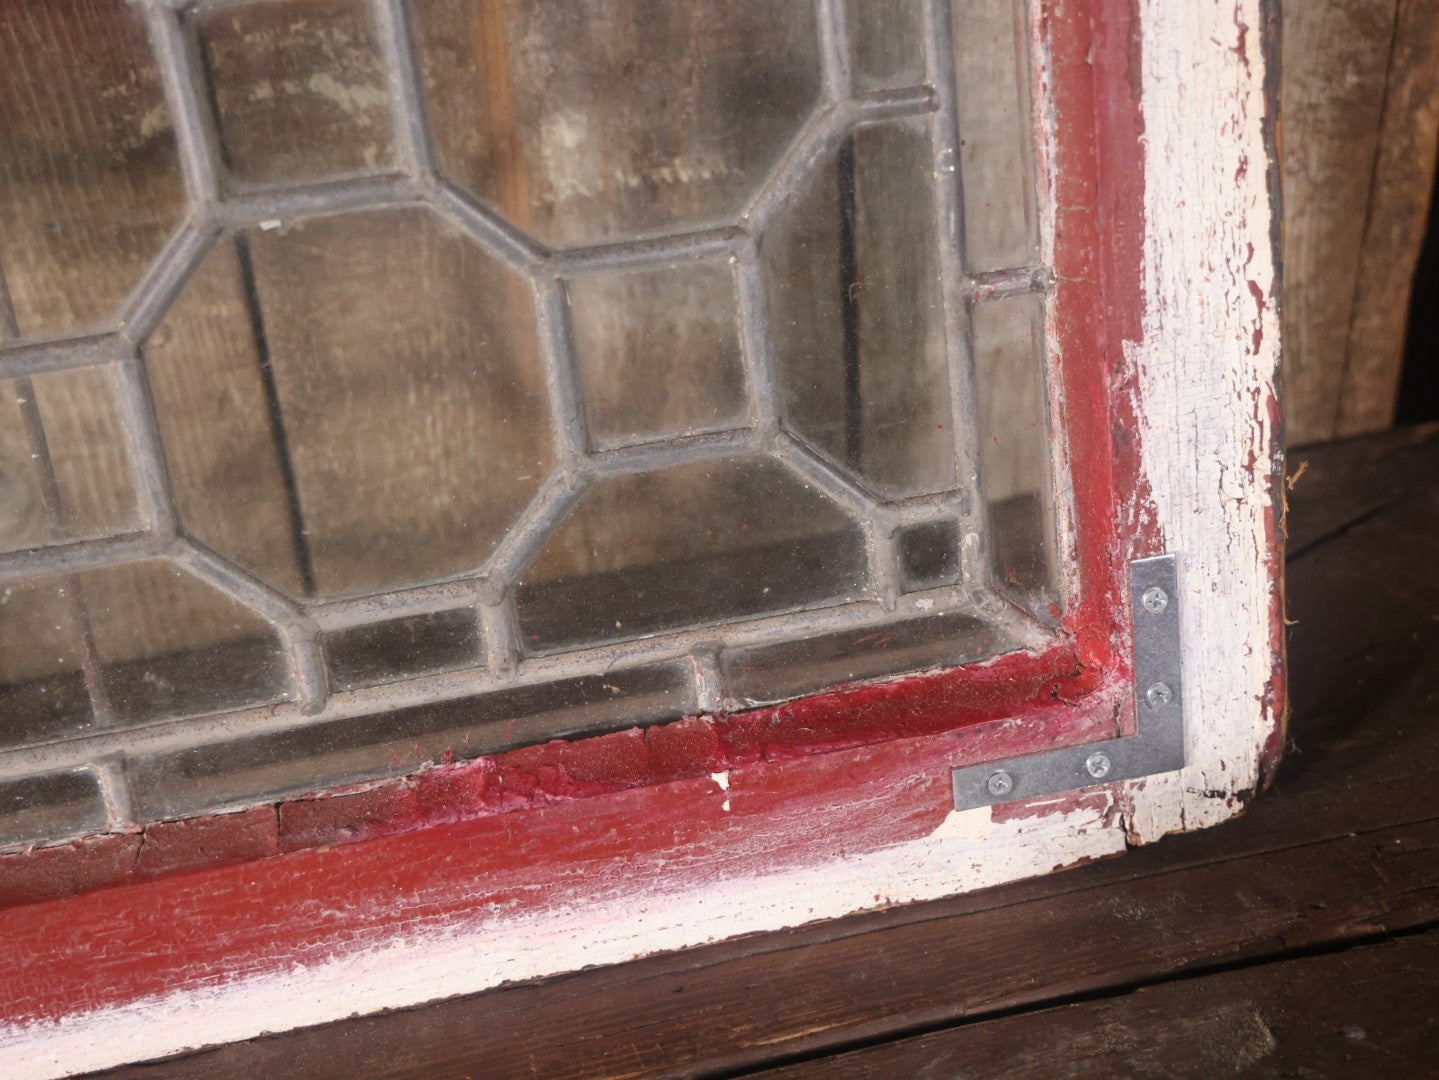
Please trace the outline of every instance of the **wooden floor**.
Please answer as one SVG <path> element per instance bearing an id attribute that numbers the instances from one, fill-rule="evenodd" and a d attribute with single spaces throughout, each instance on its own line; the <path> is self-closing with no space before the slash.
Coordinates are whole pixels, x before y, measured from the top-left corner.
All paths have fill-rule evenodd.
<path id="1" fill-rule="evenodd" d="M 1290 494 L 1291 739 L 1276 784 L 1243 818 L 1204 833 L 1175 837 L 1112 861 L 965 897 L 890 910 L 245 1043 L 105 1075 L 118 1078 L 505 1077 L 733 1076 L 800 1077 L 1439 1077 L 1439 427 L 1292 454 L 1290 474 L 1309 462 Z"/>

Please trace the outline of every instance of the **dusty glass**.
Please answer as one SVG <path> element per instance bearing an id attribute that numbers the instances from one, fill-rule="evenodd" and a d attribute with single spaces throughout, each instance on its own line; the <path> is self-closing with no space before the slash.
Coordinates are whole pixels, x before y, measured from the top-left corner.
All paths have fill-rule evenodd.
<path id="1" fill-rule="evenodd" d="M 358 0 L 246 0 L 199 6 L 60 0 L 0 10 L 0 245 L 0 779 L 37 809 L 0 817 L 0 847 L 150 818 L 240 806 L 517 747 L 788 699 L 832 686 L 965 663 L 1045 640 L 1062 597 L 1041 254 L 1025 4 L 901 1 L 415 0 L 399 10 Z"/>

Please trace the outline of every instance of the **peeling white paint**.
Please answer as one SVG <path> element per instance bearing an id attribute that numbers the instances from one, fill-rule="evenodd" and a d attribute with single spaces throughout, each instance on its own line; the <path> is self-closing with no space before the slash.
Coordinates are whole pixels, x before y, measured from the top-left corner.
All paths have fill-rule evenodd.
<path id="1" fill-rule="evenodd" d="M 1269 403 L 1276 390 L 1280 326 L 1272 300 L 1275 270 L 1268 236 L 1271 216 L 1262 125 L 1264 65 L 1260 44 L 1260 0 L 1203 5 L 1144 0 L 1139 5 L 1145 51 L 1143 94 L 1146 170 L 1143 340 L 1126 349 L 1143 391 L 1140 446 L 1166 548 L 1179 556 L 1180 587 L 1187 597 L 1182 613 L 1188 765 L 1181 776 L 1132 783 L 1134 840 L 1147 842 L 1174 830 L 1202 828 L 1230 817 L 1239 808 L 1227 796 L 1257 786 L 1259 749 L 1274 720 L 1261 708 L 1272 673 L 1268 514 L 1271 497 L 1267 448 L 1278 445 Z"/>
<path id="2" fill-rule="evenodd" d="M 94 1012 L 56 1022 L 0 1030 L 0 1075 L 17 1080 L 60 1076 L 385 1009 L 396 1008 L 591 965 L 608 964 L 748 933 L 798 925 L 863 909 L 977 889 L 1058 866 L 1123 851 L 1122 832 L 1105 826 L 1106 811 L 1090 809 L 995 824 L 988 809 L 951 813 L 932 835 L 884 850 L 823 865 L 741 879 L 720 877 L 699 890 L 668 893 L 659 881 L 619 889 L 594 904 L 515 916 L 498 913 L 480 922 L 431 930 L 337 957 L 325 963 Z"/>

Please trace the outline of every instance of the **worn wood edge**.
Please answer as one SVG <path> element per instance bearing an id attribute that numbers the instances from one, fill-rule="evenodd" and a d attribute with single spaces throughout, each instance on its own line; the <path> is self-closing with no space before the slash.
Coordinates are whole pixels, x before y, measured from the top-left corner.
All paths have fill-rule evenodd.
<path id="1" fill-rule="evenodd" d="M 1180 777 L 1127 785 L 1122 816 L 1112 798 L 1062 801 L 1027 817 L 981 810 L 948 813 L 931 832 L 859 854 L 823 853 L 805 865 L 768 871 L 762 859 L 732 873 L 693 874 L 662 888 L 656 880 L 631 879 L 608 899 L 514 915 L 493 912 L 447 925 L 399 926 L 391 937 L 355 943 L 318 963 L 288 966 L 280 954 L 264 975 L 216 981 L 60 1019 L 14 1023 L 0 1032 L 0 1062 L 16 1077 L 62 1075 L 367 1012 L 413 1004 L 588 965 L 611 963 L 710 940 L 832 917 L 884 903 L 928 899 L 1009 881 L 1123 850 L 1128 840 L 1149 840 L 1171 830 L 1212 824 L 1232 814 L 1261 778 L 1261 748 L 1277 729 L 1274 655 L 1259 649 L 1235 667 L 1243 642 L 1272 642 L 1277 611 L 1270 463 L 1238 464 L 1274 443 L 1273 376 L 1277 345 L 1264 171 L 1262 64 L 1257 45 L 1244 46 L 1248 28 L 1260 25 L 1258 0 L 1180 17 L 1149 0 L 1138 7 L 1139 29 L 1149 40 L 1143 92 L 1146 130 L 1146 311 L 1142 339 L 1125 347 L 1145 393 L 1139 424 L 1146 473 L 1160 485 L 1153 510 L 1167 549 L 1180 552 L 1187 589 L 1215 575 L 1203 603 L 1186 605 L 1185 638 L 1191 765 Z M 1220 502 L 1193 476 L 1196 438 L 1201 473 L 1219 468 Z M 1248 267 L 1247 286 L 1210 256 L 1223 249 Z M 1225 688 L 1200 686 L 1201 672 L 1234 671 Z M 1188 91 L 1182 115 L 1171 87 L 1177 72 Z M 1213 131 L 1229 130 L 1235 142 L 1216 149 Z M 1181 362 L 1194 354 L 1212 361 L 1193 371 Z M 1199 298 L 1212 302 L 1203 321 L 1192 316 Z M 1257 386 L 1252 416 L 1239 415 Z M 717 776 L 712 795 L 730 802 Z M 1252 338 L 1253 349 L 1227 345 Z M 1182 439 L 1175 418 L 1188 417 Z"/>
<path id="2" fill-rule="evenodd" d="M 1334 429 L 1337 438 L 1381 430 L 1394 423 L 1414 274 L 1420 256 L 1433 193 L 1439 137 L 1439 9 L 1425 0 L 1401 0 L 1398 6 L 1371 191 L 1369 198 Z"/>
<path id="3" fill-rule="evenodd" d="M 1179 557 L 1187 764 L 1183 771 L 1129 783 L 1131 842 L 1149 842 L 1171 832 L 1207 827 L 1236 814 L 1272 773 L 1282 748 L 1285 710 L 1281 546 L 1278 508 L 1283 460 L 1278 386 L 1279 344 L 1276 258 L 1271 242 L 1271 202 L 1265 68 L 1271 59 L 1261 37 L 1265 12 L 1260 0 L 1179 8 L 1162 0 L 1142 0 L 1139 9 L 1146 41 L 1142 99 L 1146 169 L 1144 291 L 1147 302 L 1140 340 L 1123 342 L 1126 360 L 1139 373 L 1138 443 L 1164 548 Z"/>
<path id="4" fill-rule="evenodd" d="M 1397 1075 L 1396 1068 L 1422 1069 L 1433 1063 L 1429 1052 L 1439 1018 L 1419 1003 L 1439 992 L 1439 932 L 1432 928 L 1383 941 L 1351 945 L 1338 950 L 1180 978 L 1109 997 L 989 1020 L 763 1072 L 774 1080 L 808 1077 L 846 1078 L 936 1075 L 939 1068 L 961 1066 L 964 1075 L 1001 1077 L 1043 1075 L 1054 1078 L 1135 1075 Z M 1377 1056 L 1397 1048 L 1404 1061 Z"/>

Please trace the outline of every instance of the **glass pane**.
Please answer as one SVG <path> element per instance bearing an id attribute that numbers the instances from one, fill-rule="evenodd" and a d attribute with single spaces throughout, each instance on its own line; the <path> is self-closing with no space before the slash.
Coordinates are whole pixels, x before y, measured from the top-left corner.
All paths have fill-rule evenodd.
<path id="1" fill-rule="evenodd" d="M 984 620 L 964 612 L 908 619 L 884 626 L 858 628 L 775 645 L 739 650 L 726 654 L 722 662 L 725 693 L 743 705 L 750 706 L 774 702 L 846 683 L 943 666 L 953 666 L 1013 648 L 1015 644 Z"/>
<path id="2" fill-rule="evenodd" d="M 594 485 L 567 516 L 523 576 L 515 594 L 524 648 L 541 653 L 565 646 L 637 637 L 662 630 L 724 621 L 857 597 L 865 586 L 865 551 L 861 531 L 834 504 L 772 460 L 745 458 L 682 465 L 652 473 L 605 478 Z"/>
<path id="3" fill-rule="evenodd" d="M 976 304 L 973 314 L 982 490 L 989 508 L 991 539 L 1000 578 L 1040 608 L 1057 601 L 1054 544 L 1055 532 L 1050 464 L 1051 449 L 1045 374 L 1043 298 L 1031 294 Z"/>
<path id="4" fill-rule="evenodd" d="M 143 349 L 173 490 L 184 529 L 196 538 L 278 588 L 297 594 L 305 589 L 283 454 L 285 430 L 274 405 L 273 373 L 259 351 L 263 326 L 253 321 L 247 296 L 253 296 L 253 275 L 245 274 L 235 239 L 223 237 L 195 271 Z"/>
<path id="5" fill-rule="evenodd" d="M 157 381 L 157 406 L 176 473 L 182 516 L 200 538 L 283 589 L 326 596 L 356 593 L 453 575 L 479 568 L 549 474 L 551 455 L 545 386 L 537 352 L 535 318 L 529 284 L 427 211 L 408 208 L 321 218 L 245 234 L 237 247 L 213 256 L 147 353 Z M 213 378 L 232 396 L 219 396 Z"/>
<path id="6" fill-rule="evenodd" d="M 961 570 L 959 549 L 960 535 L 957 523 L 950 520 L 923 523 L 903 528 L 899 534 L 899 550 L 904 591 L 916 591 L 952 583 L 958 580 Z"/>
<path id="7" fill-rule="evenodd" d="M 110 371 L 100 368 L 78 368 L 0 382 L 0 550 L 13 550 L 62 541 L 132 531 L 140 526 L 126 436 Z"/>
<path id="8" fill-rule="evenodd" d="M 729 265 L 721 263 L 692 263 L 655 270 L 585 275 L 569 282 L 574 341 L 591 443 L 597 448 L 608 448 L 670 436 L 731 428 L 744 423 L 747 413 L 744 373 L 737 325 L 735 286 Z"/>
<path id="9" fill-rule="evenodd" d="M 813 4 L 747 0 L 713 4 L 692 0 L 647 4 L 610 0 L 419 0 L 413 9 L 430 122 L 441 168 L 457 183 L 546 244 L 568 246 L 675 228 L 691 228 L 735 217 L 803 125 L 820 94 L 818 43 Z"/>
<path id="10" fill-rule="evenodd" d="M 184 207 L 173 130 L 137 5 L 121 0 L 48 0 L 42 3 L 0 3 L 0 203 L 0 262 L 22 334 L 35 335 L 73 331 L 110 319 L 163 244 Z"/>
<path id="11" fill-rule="evenodd" d="M 781 221 L 762 244 L 775 350 L 781 367 L 787 424 L 826 455 L 848 466 L 883 496 L 894 498 L 952 489 L 955 474 L 943 310 L 941 304 L 930 142 L 922 122 L 861 127 L 788 203 Z"/>
<path id="12" fill-rule="evenodd" d="M 267 183 L 373 170 L 388 163 L 393 150 L 392 107 L 382 60 L 367 6 L 360 0 L 291 0 L 285 3 L 264 2 L 197 13 L 195 19 L 204 62 L 210 79 L 222 150 L 231 176 L 243 182 Z"/>
<path id="13" fill-rule="evenodd" d="M 1027 52 L 1028 29 L 1025 0 L 954 0 L 953 17 L 958 82 L 958 116 L 965 209 L 965 245 L 968 265 L 973 272 L 1027 266 L 1039 257 L 1033 157 L 1034 127 L 1031 114 Z"/>
<path id="14" fill-rule="evenodd" d="M 84 676 L 85 648 L 79 590 L 73 578 L 53 577 L 0 584 L 0 746 L 24 746 L 63 736 L 83 734 L 90 728 L 93 714 Z"/>
<path id="15" fill-rule="evenodd" d="M 152 561 L 85 571 L 77 575 L 82 601 L 90 622 L 104 690 L 112 716 L 121 723 L 136 723 L 162 716 L 205 712 L 278 701 L 287 695 L 288 671 L 283 648 L 272 626 L 228 596 L 169 562 Z"/>
<path id="16" fill-rule="evenodd" d="M 924 49 L 924 0 L 846 0 L 846 16 L 853 54 L 853 78 L 856 90 L 865 91 L 922 84 L 926 77 Z"/>
<path id="17" fill-rule="evenodd" d="M 480 643 L 477 613 L 471 609 L 422 614 L 325 634 L 325 651 L 330 665 L 332 688 L 341 691 L 470 666 L 477 663 Z"/>
<path id="18" fill-rule="evenodd" d="M 85 769 L 27 777 L 0 783 L 0 847 L 13 848 L 37 841 L 49 842 L 71 836 L 101 831 L 107 827 L 108 817 L 95 775 Z"/>
<path id="19" fill-rule="evenodd" d="M 521 746 L 656 723 L 695 711 L 684 670 L 676 666 L 639 668 L 510 689 L 367 716 L 352 717 L 220 744 L 137 757 L 130 769 L 141 813 L 147 819 L 178 816 L 333 787 L 340 784 L 410 773 L 427 764 L 469 759 Z"/>

